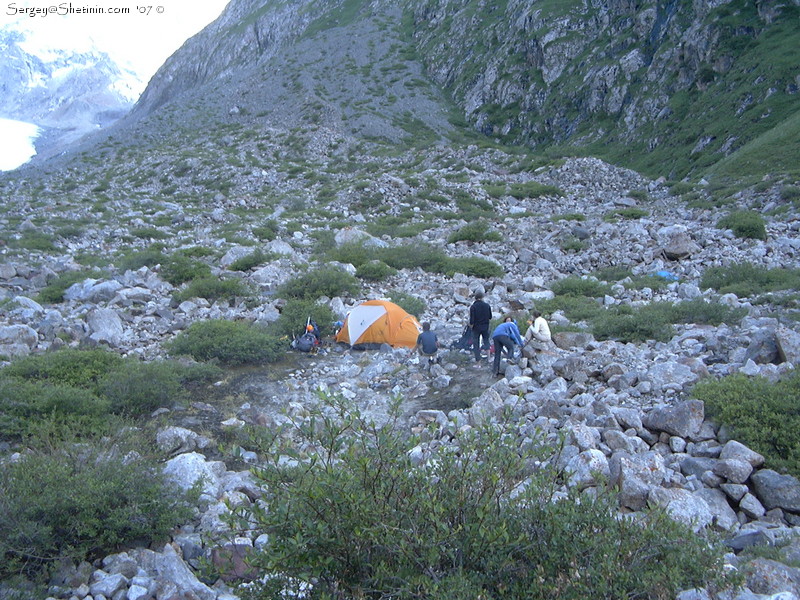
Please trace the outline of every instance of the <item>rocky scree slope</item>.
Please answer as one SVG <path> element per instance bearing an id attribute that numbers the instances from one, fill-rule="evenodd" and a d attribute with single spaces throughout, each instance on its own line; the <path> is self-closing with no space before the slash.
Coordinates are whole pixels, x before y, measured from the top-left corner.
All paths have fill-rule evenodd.
<path id="1" fill-rule="evenodd" d="M 691 172 L 699 173 L 760 136 L 785 125 L 798 111 L 798 74 L 792 52 L 798 41 L 798 4 L 784 0 L 753 3 L 741 0 L 688 2 L 535 2 L 515 0 L 488 4 L 471 0 L 449 1 L 366 2 L 354 0 L 264 6 L 250 0 L 234 0 L 219 19 L 176 52 L 153 79 L 131 116 L 135 120 L 168 103 L 201 103 L 219 119 L 233 104 L 254 114 L 268 113 L 278 124 L 309 120 L 347 132 L 396 141 L 399 134 L 439 138 L 466 124 L 491 138 L 540 149 L 556 143 L 572 146 L 646 173 L 678 179 Z"/>
<path id="2" fill-rule="evenodd" d="M 733 196 L 735 205 L 767 215 L 767 239 L 746 241 L 715 225 L 727 208 L 691 208 L 662 183 L 593 159 L 570 159 L 539 167 L 526 157 L 472 147 L 377 155 L 323 127 L 305 134 L 274 129 L 232 148 L 226 136 L 241 135 L 240 127 L 217 136 L 210 132 L 185 157 L 155 153 L 124 165 L 137 149 L 109 143 L 102 151 L 119 160 L 88 165 L 95 171 L 64 170 L 31 178 L 4 177 L 2 191 L 9 211 L 2 219 L 2 353 L 10 356 L 81 344 L 100 344 L 150 360 L 165 355 L 163 344 L 192 322 L 213 318 L 269 322 L 277 318 L 283 303 L 272 292 L 305 266 L 321 265 L 320 240 L 340 244 L 357 239 L 366 244 L 428 243 L 455 256 L 487 256 L 503 267 L 504 276 L 486 279 L 405 269 L 386 281 L 367 285 L 361 298 L 322 298 L 339 317 L 358 301 L 401 291 L 427 299 L 425 318 L 446 342 L 461 334 L 473 290 L 482 286 L 497 315 L 530 307 L 553 295 L 549 288 L 561 278 L 619 265 L 643 275 L 667 269 L 679 279 L 665 287 L 631 288 L 617 283 L 601 302 L 608 306 L 714 297 L 698 286 L 702 275 L 711 266 L 748 261 L 765 268 L 795 264 L 800 247 L 796 209 L 782 201 L 778 188 L 747 189 Z M 618 486 L 622 512 L 636 512 L 648 504 L 663 506 L 677 519 L 725 532 L 734 550 L 763 541 L 784 544 L 782 562 L 760 559 L 748 562 L 748 588 L 738 598 L 800 597 L 798 569 L 791 563 L 798 546 L 799 482 L 763 467 L 763 457 L 737 443 L 704 418 L 703 405 L 688 395 L 697 379 L 739 372 L 775 378 L 785 374 L 799 361 L 798 334 L 783 308 L 729 295 L 719 300 L 747 310 L 744 319 L 715 326 L 676 325 L 669 342 L 626 343 L 596 340 L 581 331 L 558 334 L 559 351 L 543 360 L 510 363 L 500 381 L 478 374 L 485 385 L 459 406 L 426 406 L 426 399 L 458 385 L 469 356 L 446 352 L 443 363 L 426 374 L 406 352 L 387 349 L 379 353 L 335 352 L 299 363 L 283 382 L 281 396 L 262 386 L 249 386 L 231 418 L 229 408 L 196 402 L 188 413 L 173 408 L 174 424 L 161 430 L 155 441 L 170 458 L 166 467 L 177 485 L 188 486 L 201 473 L 206 475 L 202 516 L 178 532 L 163 551 L 137 549 L 65 572 L 52 592 L 54 597 L 110 597 L 122 590 L 136 597 L 190 592 L 201 598 L 233 598 L 232 582 L 201 583 L 193 569 L 222 545 L 242 552 L 259 543 L 256 531 L 233 538 L 220 517 L 227 503 L 253 502 L 259 491 L 237 460 L 218 454 L 208 431 L 192 431 L 199 418 L 221 430 L 305 420 L 314 391 L 306 374 L 380 418 L 392 394 L 400 394 L 412 430 L 434 421 L 438 426 L 413 453 L 420 463 L 439 445 L 455 443 L 455 423 L 477 423 L 498 418 L 505 407 L 514 411 L 520 444 L 536 429 L 569 436 L 560 460 L 571 475 L 567 485 L 591 490 L 599 470 Z M 258 303 L 191 300 L 175 303 L 157 265 L 121 273 L 113 264 L 133 248 L 143 250 L 156 243 L 167 252 L 195 246 L 217 249 L 207 260 L 215 276 L 242 278 L 257 289 Z M 36 293 L 60 274 L 85 268 L 77 260 L 89 261 L 101 270 L 67 290 L 64 304 L 37 303 Z M 501 242 L 447 244 L 448 236 L 466 223 L 463 214 L 483 215 L 502 236 Z M 268 262 L 245 272 L 230 272 L 232 261 L 251 252 L 254 244 L 275 254 Z M 280 223 L 277 239 L 261 243 L 254 231 L 272 219 Z M 19 248 L 36 234 L 50 236 L 51 248 Z M 554 186 L 542 196 L 516 192 L 533 184 Z M 303 164 L 292 152 L 292 143 L 317 159 Z M 640 208 L 634 219 L 612 218 L 622 208 Z M 364 233 L 379 223 L 391 224 L 389 233 Z M 245 447 L 241 458 L 258 462 L 258 454 Z M 572 325 L 564 314 L 554 313 L 553 323 Z M 784 213 L 780 220 L 767 214 L 783 203 Z M 564 248 L 565 238 L 584 241 L 583 246 Z M 682 598 L 713 597 L 705 592 L 687 592 Z M 746 568 L 732 552 L 730 565 Z"/>

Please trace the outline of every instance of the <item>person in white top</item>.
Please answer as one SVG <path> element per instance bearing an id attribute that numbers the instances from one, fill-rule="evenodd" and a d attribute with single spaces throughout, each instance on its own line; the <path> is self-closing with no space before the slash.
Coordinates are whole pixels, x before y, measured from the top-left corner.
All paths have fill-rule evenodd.
<path id="1" fill-rule="evenodd" d="M 524 337 L 525 346 L 531 347 L 533 349 L 541 351 L 546 350 L 552 345 L 552 338 L 548 323 L 541 315 L 539 311 L 532 311 L 533 321 L 528 320 L 529 327 Z"/>

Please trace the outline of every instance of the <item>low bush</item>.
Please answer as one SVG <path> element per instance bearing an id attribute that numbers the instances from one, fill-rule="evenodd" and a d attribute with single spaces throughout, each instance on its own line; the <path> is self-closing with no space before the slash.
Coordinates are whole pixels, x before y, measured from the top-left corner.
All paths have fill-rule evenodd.
<path id="1" fill-rule="evenodd" d="M 276 362 L 283 357 L 288 344 L 259 326 L 247 323 L 221 320 L 211 320 L 194 323 L 171 342 L 166 345 L 168 351 L 175 355 L 188 355 L 199 361 L 215 360 L 227 366 Z"/>
<path id="2" fill-rule="evenodd" d="M 502 267 L 497 263 L 490 260 L 477 257 L 457 257 L 448 259 L 445 263 L 442 272 L 451 278 L 456 273 L 460 273 L 469 276 L 484 279 L 488 279 L 496 277 L 501 277 L 504 273 Z"/>
<path id="3" fill-rule="evenodd" d="M 121 257 L 118 262 L 118 268 L 123 272 L 130 270 L 134 271 L 139 269 L 144 266 L 151 267 L 156 265 L 165 263 L 168 258 L 164 255 L 160 246 L 156 246 L 145 250 L 127 254 Z"/>
<path id="4" fill-rule="evenodd" d="M 275 254 L 265 252 L 260 249 L 258 249 L 250 254 L 236 260 L 230 265 L 229 269 L 233 271 L 247 271 L 275 259 Z"/>
<path id="5" fill-rule="evenodd" d="M 586 215 L 581 213 L 567 213 L 563 214 L 552 215 L 551 221 L 557 222 L 562 220 L 573 221 L 586 221 Z"/>
<path id="6" fill-rule="evenodd" d="M 0 465 L 0 580 L 13 575 L 23 575 L 33 580 L 46 580 L 49 566 L 59 567 L 66 561 L 74 563 L 93 560 L 115 551 L 125 544 L 145 540 L 164 542 L 172 528 L 190 519 L 192 498 L 166 483 L 160 464 L 144 457 L 144 453 L 128 453 L 125 460 L 112 440 L 89 442 L 85 439 L 71 438 L 69 432 L 59 431 L 60 440 L 51 435 L 41 446 L 23 454 L 19 461 L 8 461 Z"/>
<path id="7" fill-rule="evenodd" d="M 564 193 L 560 188 L 550 185 L 541 184 L 533 181 L 522 183 L 512 183 L 509 187 L 509 195 L 517 199 L 536 198 L 544 196 L 550 196 L 563 197 Z"/>
<path id="8" fill-rule="evenodd" d="M 129 416 L 139 416 L 148 414 L 158 408 L 168 406 L 181 398 L 182 389 L 180 371 L 174 363 L 162 361 L 148 362 L 129 360 L 101 379 L 98 386 L 101 396 L 108 401 L 112 412 Z"/>
<path id="9" fill-rule="evenodd" d="M 280 228 L 279 224 L 273 220 L 268 220 L 261 225 L 252 229 L 253 235 L 261 241 L 271 241 L 277 238 Z"/>
<path id="10" fill-rule="evenodd" d="M 748 263 L 740 263 L 722 267 L 713 267 L 706 270 L 703 274 L 700 285 L 703 288 L 711 288 L 723 294 L 728 293 L 733 293 L 740 297 L 750 297 L 763 293 L 791 289 L 800 289 L 800 269 L 793 269 L 781 268 L 767 269 Z"/>
<path id="11" fill-rule="evenodd" d="M 222 280 L 215 277 L 203 277 L 205 278 L 195 279 L 190 282 L 186 288 L 174 294 L 174 298 L 178 303 L 193 298 L 204 298 L 211 301 L 220 300 L 234 301 L 237 297 L 242 298 L 253 297 L 253 291 L 244 283 L 240 280 L 236 279 L 228 279 Z"/>
<path id="12" fill-rule="evenodd" d="M 356 271 L 356 276 L 362 279 L 373 281 L 382 281 L 397 274 L 397 270 L 380 260 L 374 260 L 361 264 Z"/>
<path id="13" fill-rule="evenodd" d="M 502 237 L 498 232 L 489 230 L 489 224 L 485 221 L 480 220 L 475 222 L 470 223 L 451 233 L 447 239 L 447 243 L 452 244 L 461 241 L 466 241 L 475 243 L 480 242 L 492 241 L 494 242 L 501 241 Z"/>
<path id="14" fill-rule="evenodd" d="M 586 279 L 576 276 L 569 276 L 553 283 L 551 289 L 556 295 L 573 296 L 600 297 L 611 293 L 611 289 L 608 285 L 594 279 Z"/>
<path id="15" fill-rule="evenodd" d="M 90 390 L 97 393 L 100 380 L 108 373 L 120 367 L 124 361 L 122 357 L 110 351 L 99 349 L 86 350 L 64 349 L 56 352 L 32 355 L 16 360 L 2 370 L 2 375 L 32 382 L 38 382 L 56 386 L 62 385 Z"/>
<path id="16" fill-rule="evenodd" d="M 322 336 L 330 335 L 333 324 L 336 320 L 334 313 L 326 304 L 318 304 L 315 300 L 301 299 L 290 299 L 281 310 L 280 318 L 270 326 L 269 331 L 275 335 L 292 337 L 302 335 L 308 322 L 309 318 L 317 323 Z"/>
<path id="17" fill-rule="evenodd" d="M 673 598 L 680 590 L 727 584 L 722 568 L 724 549 L 670 519 L 664 511 L 645 511 L 633 518 L 620 518 L 615 495 L 605 492 L 556 498 L 559 473 L 553 468 L 529 469 L 553 451 L 536 441 L 522 449 L 515 444 L 516 430 L 504 424 L 480 426 L 457 433 L 458 452 L 444 444 L 424 466 L 412 464 L 409 451 L 419 441 L 397 432 L 394 421 L 378 427 L 341 400 L 324 397 L 322 409 L 311 409 L 313 417 L 290 432 L 304 448 L 317 449 L 305 462 L 286 461 L 284 455 L 297 456 L 280 446 L 290 433 L 282 430 L 253 444 L 270 461 L 254 471 L 263 489 L 263 507 L 238 507 L 230 521 L 234 528 L 241 526 L 265 532 L 265 544 L 252 554 L 250 563 L 266 577 L 249 589 L 250 600 L 292 598 L 302 588 L 310 597 L 421 598 L 432 600 L 463 600 L 481 598 L 564 600 L 578 598 Z"/>
<path id="18" fill-rule="evenodd" d="M 720 219 L 717 223 L 717 227 L 721 229 L 731 229 L 738 238 L 766 240 L 766 228 L 764 219 L 760 214 L 750 211 L 735 211 Z"/>
<path id="19" fill-rule="evenodd" d="M 389 296 L 391 301 L 399 306 L 408 313 L 418 318 L 424 313 L 427 308 L 427 304 L 423 299 L 404 292 L 392 291 Z"/>
<path id="20" fill-rule="evenodd" d="M 647 210 L 635 207 L 630 207 L 626 208 L 621 208 L 614 211 L 610 214 L 626 219 L 640 219 L 648 216 L 650 214 Z"/>
<path id="21" fill-rule="evenodd" d="M 735 308 L 716 302 L 709 302 L 702 299 L 695 299 L 677 303 L 670 306 L 668 310 L 669 318 L 672 323 L 682 323 L 705 324 L 717 326 L 723 323 L 732 324 L 738 323 L 747 313 L 747 308 Z"/>
<path id="22" fill-rule="evenodd" d="M 60 303 L 64 301 L 64 294 L 66 290 L 74 284 L 81 282 L 89 278 L 97 278 L 103 275 L 98 271 L 68 271 L 51 280 L 45 287 L 41 289 L 36 299 L 39 303 Z"/>
<path id="23" fill-rule="evenodd" d="M 42 419 L 54 419 L 62 422 L 81 421 L 88 430 L 93 430 L 106 419 L 111 405 L 108 400 L 99 396 L 93 390 L 66 385 L 27 381 L 4 376 L 0 380 L 0 439 L 19 439 L 29 435 L 33 426 Z"/>
<path id="24" fill-rule="evenodd" d="M 592 275 L 601 281 L 611 282 L 615 282 L 634 276 L 629 268 L 620 266 L 610 266 L 598 270 L 592 273 Z"/>
<path id="25" fill-rule="evenodd" d="M 536 303 L 536 308 L 544 314 L 551 314 L 557 311 L 563 312 L 565 317 L 573 322 L 591 321 L 604 312 L 604 309 L 597 300 L 584 296 L 558 296 L 549 300 L 541 300 Z"/>
<path id="26" fill-rule="evenodd" d="M 164 261 L 160 274 L 162 278 L 174 286 L 178 286 L 186 282 L 198 279 L 205 279 L 211 277 L 211 270 L 208 264 L 192 259 L 185 255 L 177 254 Z"/>
<path id="27" fill-rule="evenodd" d="M 334 267 L 321 267 L 298 276 L 279 287 L 277 291 L 278 296 L 285 298 L 316 299 L 322 296 L 334 297 L 339 296 L 354 296 L 358 294 L 361 286 L 357 278 L 344 270 Z"/>
<path id="28" fill-rule="evenodd" d="M 30 232 L 26 232 L 17 240 L 13 240 L 10 244 L 12 247 L 36 251 L 51 252 L 56 250 L 52 237 L 44 233 Z"/>
<path id="29" fill-rule="evenodd" d="M 800 413 L 797 406 L 797 399 L 800 395 L 800 375 L 795 374 L 774 384 L 761 377 L 751 378 L 738 373 L 718 380 L 708 380 L 698 383 L 693 390 L 693 395 L 704 403 L 709 416 L 720 424 L 727 425 L 737 440 L 763 455 L 769 468 L 789 473 L 796 477 L 800 476 Z"/>
<path id="30" fill-rule="evenodd" d="M 599 340 L 613 339 L 622 342 L 641 342 L 652 340 L 665 342 L 672 338 L 673 330 L 667 313 L 662 307 L 655 305 L 647 305 L 637 310 L 627 305 L 610 307 L 597 315 L 592 324 L 592 334 Z"/>

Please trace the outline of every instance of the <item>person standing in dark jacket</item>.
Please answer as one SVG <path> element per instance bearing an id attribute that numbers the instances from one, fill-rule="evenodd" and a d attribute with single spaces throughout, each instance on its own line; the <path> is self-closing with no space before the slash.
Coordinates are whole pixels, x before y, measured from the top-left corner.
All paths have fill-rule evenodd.
<path id="1" fill-rule="evenodd" d="M 492 316 L 492 311 L 490 305 L 483 300 L 484 294 L 481 292 L 476 292 L 474 301 L 469 310 L 469 324 L 473 333 L 473 349 L 476 363 L 475 368 L 479 368 L 481 346 L 488 347 L 489 339 L 489 326 Z"/>

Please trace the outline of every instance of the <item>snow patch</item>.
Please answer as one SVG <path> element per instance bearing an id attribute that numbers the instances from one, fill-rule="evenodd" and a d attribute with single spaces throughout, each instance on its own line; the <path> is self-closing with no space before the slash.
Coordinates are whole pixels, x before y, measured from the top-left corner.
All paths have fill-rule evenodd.
<path id="1" fill-rule="evenodd" d="M 4 118 L 0 118 L 0 138 L 3 142 L 0 146 L 0 171 L 13 170 L 28 161 L 36 153 L 34 142 L 40 132 L 40 128 L 33 124 Z"/>

